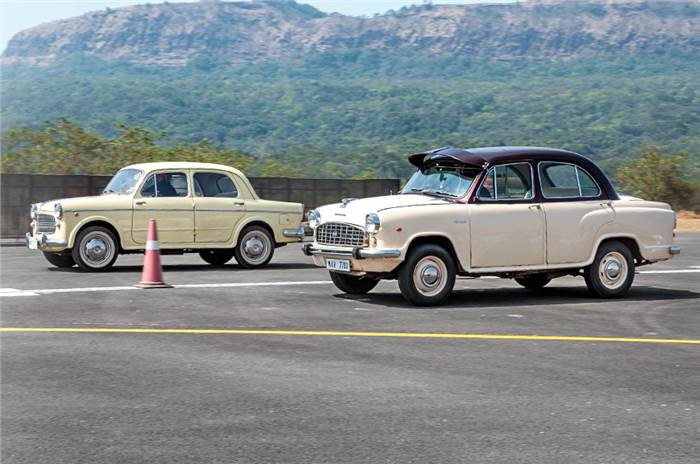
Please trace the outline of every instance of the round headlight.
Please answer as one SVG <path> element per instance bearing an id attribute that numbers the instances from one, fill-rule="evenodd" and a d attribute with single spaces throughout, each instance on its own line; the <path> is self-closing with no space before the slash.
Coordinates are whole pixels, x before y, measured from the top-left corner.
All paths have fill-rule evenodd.
<path id="1" fill-rule="evenodd" d="M 54 206 L 54 217 L 57 219 L 61 219 L 63 216 L 64 211 L 62 205 L 59 203 L 55 203 Z"/>
<path id="2" fill-rule="evenodd" d="M 380 221 L 378 215 L 375 213 L 371 213 L 366 216 L 366 229 L 368 233 L 375 233 L 379 230 L 380 226 Z"/>
<path id="3" fill-rule="evenodd" d="M 37 218 L 38 206 L 37 204 L 32 204 L 31 207 L 30 213 L 30 217 L 31 219 L 35 219 Z"/>
<path id="4" fill-rule="evenodd" d="M 310 227 L 315 228 L 320 224 L 321 217 L 320 213 L 316 208 L 308 213 L 308 223 Z"/>

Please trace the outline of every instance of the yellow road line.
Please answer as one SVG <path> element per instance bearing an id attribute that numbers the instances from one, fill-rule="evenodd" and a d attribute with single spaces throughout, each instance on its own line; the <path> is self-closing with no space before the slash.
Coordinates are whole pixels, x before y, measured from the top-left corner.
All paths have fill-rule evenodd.
<path id="1" fill-rule="evenodd" d="M 248 335 L 315 336 L 348 337 L 426 338 L 441 339 L 505 340 L 540 341 L 608 342 L 633 343 L 678 344 L 700 344 L 700 340 L 686 339 L 668 339 L 582 336 L 534 335 L 490 334 L 444 333 L 377 332 L 327 331 L 277 330 L 204 329 L 161 329 L 139 328 L 31 328 L 14 327 L 10 328 L 0 328 L 0 332 L 5 333 L 115 333 L 138 334 L 215 334 Z"/>

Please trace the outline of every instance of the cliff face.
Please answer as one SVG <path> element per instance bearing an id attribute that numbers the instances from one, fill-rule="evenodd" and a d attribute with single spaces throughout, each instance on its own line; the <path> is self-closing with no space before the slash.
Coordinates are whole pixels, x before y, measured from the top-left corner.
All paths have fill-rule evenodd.
<path id="1" fill-rule="evenodd" d="M 431 5 L 409 8 L 369 18 L 325 14 L 309 6 L 288 2 L 213 2 L 142 5 L 90 13 L 77 17 L 45 24 L 18 33 L 10 42 L 2 57 L 3 63 L 23 62 L 44 64 L 72 56 L 93 56 L 108 60 L 121 60 L 139 64 L 182 65 L 194 58 L 204 56 L 231 63 L 253 62 L 265 59 L 284 59 L 350 49 L 367 49 L 465 55 L 503 60 L 520 59 L 558 59 L 607 52 L 634 53 L 666 48 L 670 46 L 700 51 L 700 2 L 675 0 L 648 2 L 598 2 L 584 3 L 530 2 L 518 4 L 476 5 Z"/>

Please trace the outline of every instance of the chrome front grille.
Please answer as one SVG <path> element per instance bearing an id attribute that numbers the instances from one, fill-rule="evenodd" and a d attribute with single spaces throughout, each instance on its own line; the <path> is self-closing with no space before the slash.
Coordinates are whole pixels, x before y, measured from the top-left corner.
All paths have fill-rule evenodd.
<path id="1" fill-rule="evenodd" d="M 36 225 L 36 233 L 42 233 L 51 234 L 55 232 L 56 228 L 56 220 L 53 215 L 45 214 L 39 214 L 37 218 Z"/>
<path id="2" fill-rule="evenodd" d="M 366 236 L 364 228 L 348 224 L 331 222 L 320 225 L 316 230 L 316 242 L 320 244 L 343 246 L 364 246 Z"/>

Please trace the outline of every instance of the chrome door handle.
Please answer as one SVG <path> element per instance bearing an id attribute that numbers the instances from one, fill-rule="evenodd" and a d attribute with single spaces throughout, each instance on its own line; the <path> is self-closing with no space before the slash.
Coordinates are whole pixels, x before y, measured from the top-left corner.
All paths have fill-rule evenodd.
<path id="1" fill-rule="evenodd" d="M 135 204 L 138 205 L 144 205 L 148 202 L 144 201 L 136 201 Z"/>
<path id="2" fill-rule="evenodd" d="M 245 202 L 243 201 L 235 201 L 232 203 L 236 206 L 241 206 L 245 204 Z"/>
<path id="3" fill-rule="evenodd" d="M 542 207 L 538 204 L 534 204 L 527 207 L 531 210 L 540 210 L 541 208 Z"/>

